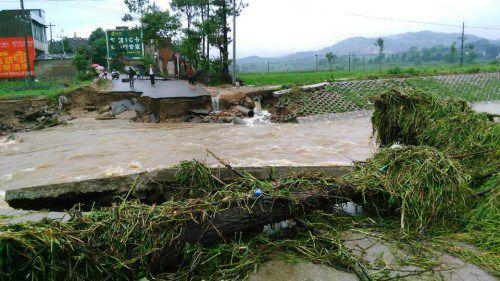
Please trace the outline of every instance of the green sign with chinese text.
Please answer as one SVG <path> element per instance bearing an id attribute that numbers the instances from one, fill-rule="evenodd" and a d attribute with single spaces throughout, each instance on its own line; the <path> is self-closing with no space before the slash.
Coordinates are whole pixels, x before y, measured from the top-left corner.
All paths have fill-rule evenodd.
<path id="1" fill-rule="evenodd" d="M 114 58 L 118 52 L 122 54 L 124 58 L 135 59 L 140 59 L 143 55 L 143 50 L 142 33 L 140 29 L 119 29 L 117 30 L 107 30 L 106 32 L 108 55 L 110 58 Z"/>

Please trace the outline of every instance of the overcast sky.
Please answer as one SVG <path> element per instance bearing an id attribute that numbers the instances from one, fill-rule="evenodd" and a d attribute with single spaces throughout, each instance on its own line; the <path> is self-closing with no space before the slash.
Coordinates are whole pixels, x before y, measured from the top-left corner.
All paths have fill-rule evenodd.
<path id="1" fill-rule="evenodd" d="M 252 55 L 267 56 L 279 56 L 294 52 L 320 49 L 331 45 L 343 39 L 356 36 L 374 37 L 412 31 L 427 30 L 445 32 L 460 32 L 460 28 L 444 26 L 383 20 L 355 16 L 351 14 L 425 22 L 433 22 L 458 25 L 463 21 L 469 26 L 500 28 L 500 0 L 426 0 L 414 1 L 392 0 L 351 0 L 347 1 L 321 0 L 245 0 L 249 5 L 238 19 L 237 39 L 238 47 L 238 58 Z M 123 24 L 120 19 L 127 9 L 121 0 L 26 0 L 26 8 L 40 8 L 45 10 L 47 23 L 51 22 L 56 25 L 53 37 L 60 36 L 62 28 L 64 36 L 72 36 L 75 31 L 79 37 L 86 37 L 96 27 L 111 28 Z M 491 39 L 500 39 L 500 29 L 467 28 L 466 32 Z M 19 8 L 19 1 L 11 0 L 0 0 L 0 9 Z M 157 0 L 156 3 L 163 8 L 168 8 L 170 0 Z"/>

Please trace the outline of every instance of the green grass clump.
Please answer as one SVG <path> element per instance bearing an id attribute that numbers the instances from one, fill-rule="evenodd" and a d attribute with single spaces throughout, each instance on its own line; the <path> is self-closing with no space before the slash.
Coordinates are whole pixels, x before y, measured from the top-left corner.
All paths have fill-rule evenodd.
<path id="1" fill-rule="evenodd" d="M 348 183 L 363 194 L 363 207 L 373 213 L 395 215 L 399 216 L 402 229 L 421 233 L 430 229 L 442 228 L 453 229 L 458 227 L 465 210 L 467 210 L 467 196 L 471 194 L 468 184 L 469 178 L 459 163 L 433 148 L 423 146 L 419 147 L 410 146 L 398 148 L 383 148 L 363 166 L 345 177 Z"/>
<path id="2" fill-rule="evenodd" d="M 479 177 L 499 170 L 500 164 L 500 124 L 491 122 L 486 114 L 476 113 L 466 102 L 453 99 L 440 99 L 434 95 L 409 89 L 404 91 L 391 90 L 378 96 L 375 101 L 375 110 L 372 121 L 377 140 L 383 146 L 389 146 L 395 143 L 401 143 L 406 145 L 429 146 L 437 149 L 458 160 L 472 177 Z"/>
<path id="3" fill-rule="evenodd" d="M 496 253 L 500 253 L 500 192 L 498 188 L 500 185 L 500 175 L 496 174 L 484 184 L 481 186 L 485 190 L 491 190 L 491 193 L 478 198 L 474 208 L 467 216 L 467 229 L 472 237 L 472 241 L 477 245 L 485 249 L 491 250 Z"/>
<path id="4" fill-rule="evenodd" d="M 184 193 L 188 193 L 183 197 L 202 197 L 207 195 L 214 191 L 218 187 L 211 173 L 210 169 L 203 164 L 197 161 L 184 161 L 177 165 L 179 169 L 176 174 L 176 178 L 180 186 Z"/>

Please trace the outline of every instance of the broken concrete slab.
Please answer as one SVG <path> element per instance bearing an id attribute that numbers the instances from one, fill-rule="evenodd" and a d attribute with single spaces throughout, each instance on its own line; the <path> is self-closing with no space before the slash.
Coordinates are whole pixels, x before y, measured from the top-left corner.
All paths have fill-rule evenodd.
<path id="1" fill-rule="evenodd" d="M 11 207 L 30 210 L 67 210 L 77 204 L 82 204 L 83 209 L 92 205 L 105 206 L 121 200 L 117 197 L 129 195 L 129 199 L 138 199 L 146 203 L 159 203 L 180 196 L 176 177 L 177 167 L 115 177 L 88 180 L 22 188 L 6 192 L 5 200 Z M 313 173 L 332 178 L 340 176 L 352 171 L 353 166 L 306 166 L 302 167 L 245 167 L 235 168 L 241 173 L 248 173 L 258 179 L 273 179 Z M 211 168 L 213 174 L 223 181 L 236 179 L 237 175 L 227 168 Z"/>

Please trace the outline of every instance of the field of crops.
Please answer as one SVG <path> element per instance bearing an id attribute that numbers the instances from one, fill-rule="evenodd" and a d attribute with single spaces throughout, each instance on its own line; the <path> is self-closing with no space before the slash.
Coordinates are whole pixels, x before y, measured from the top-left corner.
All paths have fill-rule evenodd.
<path id="1" fill-rule="evenodd" d="M 440 74 L 492 72 L 500 71 L 500 65 L 497 63 L 489 64 L 451 68 L 447 65 L 443 65 L 400 68 L 402 67 L 393 67 L 384 69 L 381 75 L 378 69 L 360 70 L 334 70 L 333 74 L 328 71 L 321 71 L 317 72 L 313 71 L 303 72 L 284 72 L 258 73 L 243 73 L 238 76 L 246 85 L 253 85 L 257 86 L 268 85 L 279 85 L 312 84 L 329 80 L 333 77 L 333 80 L 369 78 L 380 77 L 402 76 L 435 75 Z"/>

